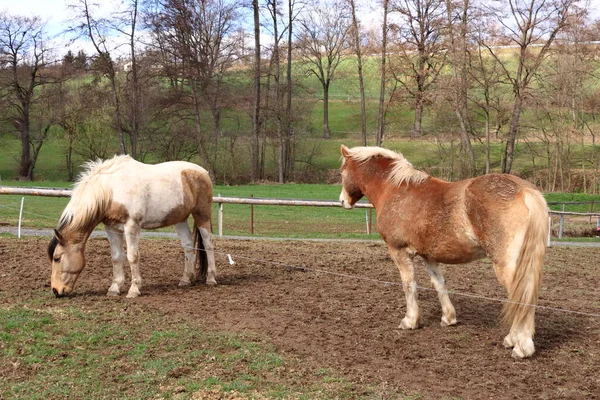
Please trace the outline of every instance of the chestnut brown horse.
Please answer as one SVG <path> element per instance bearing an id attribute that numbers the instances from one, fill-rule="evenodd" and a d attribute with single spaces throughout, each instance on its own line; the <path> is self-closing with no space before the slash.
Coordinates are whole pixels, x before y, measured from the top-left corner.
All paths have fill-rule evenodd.
<path id="1" fill-rule="evenodd" d="M 139 270 L 139 239 L 141 229 L 154 229 L 174 225 L 184 249 L 185 258 L 183 275 L 179 286 L 191 285 L 198 276 L 197 263 L 200 270 L 201 279 L 208 284 L 216 284 L 214 251 L 211 239 L 212 183 L 207 171 L 196 164 L 180 161 L 174 161 L 151 165 L 139 162 L 128 156 L 117 156 L 105 161 L 88 162 L 74 189 L 71 198 L 60 218 L 58 226 L 48 248 L 48 254 L 52 263 L 51 286 L 57 298 L 69 294 L 85 265 L 85 245 L 91 233 L 99 223 L 103 223 L 110 243 L 113 268 L 113 280 L 107 295 L 119 295 L 125 279 L 123 269 L 125 261 L 129 261 L 131 269 L 131 284 L 127 297 L 136 297 L 140 295 L 142 280 Z M 194 221 L 194 236 L 190 230 L 187 220 L 191 214 Z M 127 250 L 123 252 L 124 238 Z"/>
<path id="2" fill-rule="evenodd" d="M 509 174 L 492 174 L 455 182 L 442 181 L 416 169 L 401 154 L 378 147 L 362 147 L 348 148 L 342 145 L 342 191 L 339 199 L 347 210 L 365 195 L 377 211 L 377 227 L 401 276 L 407 304 L 406 316 L 401 320 L 400 329 L 417 329 L 421 323 L 412 260 L 417 254 L 423 258 L 442 306 L 441 326 L 456 325 L 456 313 L 448 295 L 438 263 L 461 264 L 487 256 L 492 261 L 497 278 L 509 294 L 503 310 L 504 321 L 510 325 L 510 330 L 504 341 L 505 347 L 513 347 L 512 356 L 516 358 L 530 357 L 534 352 L 534 317 L 541 280 L 548 228 L 547 204 L 541 193 L 530 183 Z"/>

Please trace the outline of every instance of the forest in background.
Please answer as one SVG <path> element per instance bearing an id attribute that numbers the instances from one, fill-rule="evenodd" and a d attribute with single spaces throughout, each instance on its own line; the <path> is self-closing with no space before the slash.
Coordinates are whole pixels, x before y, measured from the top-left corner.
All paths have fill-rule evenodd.
<path id="1" fill-rule="evenodd" d="M 33 180 L 53 164 L 65 173 L 58 178 L 72 181 L 83 161 L 124 153 L 145 162 L 185 159 L 203 164 L 217 183 L 280 182 L 325 182 L 336 179 L 340 145 L 381 145 L 403 152 L 412 163 L 438 177 L 455 180 L 491 172 L 515 173 L 528 179 L 546 191 L 574 191 L 598 194 L 600 89 L 600 22 L 589 14 L 589 3 L 571 0 L 383 0 L 375 3 L 356 0 L 299 1 L 165 0 L 129 0 L 109 18 L 100 18 L 98 6 L 86 0 L 73 0 L 63 37 L 92 44 L 93 53 L 67 51 L 55 47 L 40 16 L 0 14 L 0 169 L 4 179 Z"/>

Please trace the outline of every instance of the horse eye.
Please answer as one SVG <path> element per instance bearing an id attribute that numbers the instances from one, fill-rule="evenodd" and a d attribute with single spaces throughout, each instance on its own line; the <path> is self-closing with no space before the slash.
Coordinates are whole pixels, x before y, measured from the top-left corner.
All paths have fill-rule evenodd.
<path id="1" fill-rule="evenodd" d="M 58 263 L 58 261 L 59 263 L 61 258 L 59 255 L 58 257 L 54 257 L 53 260 L 53 261 Z"/>

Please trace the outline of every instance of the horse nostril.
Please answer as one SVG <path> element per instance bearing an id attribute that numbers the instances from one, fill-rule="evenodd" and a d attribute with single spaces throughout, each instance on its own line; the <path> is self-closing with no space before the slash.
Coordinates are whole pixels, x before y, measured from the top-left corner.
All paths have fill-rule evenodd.
<path id="1" fill-rule="evenodd" d="M 52 290 L 53 294 L 57 297 L 59 297 L 59 294 L 57 289 L 56 288 L 52 288 Z"/>

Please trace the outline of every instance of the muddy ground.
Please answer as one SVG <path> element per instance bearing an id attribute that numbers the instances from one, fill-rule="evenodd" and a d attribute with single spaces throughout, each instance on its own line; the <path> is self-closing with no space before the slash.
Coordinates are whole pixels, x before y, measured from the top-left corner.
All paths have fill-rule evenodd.
<path id="1" fill-rule="evenodd" d="M 600 285 L 599 268 L 600 248 L 550 248 L 547 257 L 540 302 L 545 307 L 537 311 L 536 353 L 532 359 L 515 361 L 501 343 L 508 330 L 498 322 L 502 303 L 480 297 L 506 299 L 504 289 L 497 283 L 490 263 L 485 260 L 461 266 L 444 266 L 445 275 L 458 316 L 458 326 L 442 328 L 439 323 L 441 314 L 436 292 L 430 290 L 429 279 L 421 262 L 417 261 L 417 279 L 424 326 L 415 332 L 396 329 L 406 309 L 398 275 L 381 242 L 327 242 L 215 240 L 219 285 L 215 287 L 200 285 L 182 289 L 177 286 L 182 267 L 183 253 L 176 240 L 143 239 L 141 243 L 142 274 L 145 285 L 139 299 L 105 298 L 112 274 L 108 242 L 104 239 L 91 239 L 87 248 L 87 266 L 76 285 L 75 295 L 67 299 L 48 300 L 79 304 L 103 302 L 109 317 L 115 303 L 135 302 L 142 307 L 200 321 L 206 329 L 257 333 L 276 345 L 277 351 L 302 359 L 309 368 L 333 368 L 355 385 L 358 398 L 362 384 L 399 388 L 402 392 L 419 394 L 421 398 L 574 399 L 600 399 Z M 47 238 L 10 239 L 0 237 L 0 305 L 38 296 L 41 291 L 49 291 L 49 266 L 46 254 Z M 236 262 L 229 265 L 227 254 Z"/>

